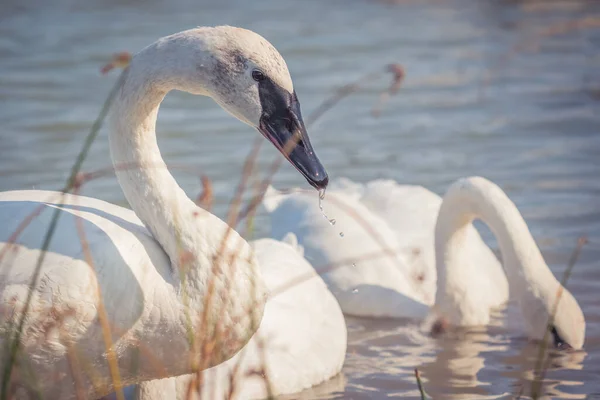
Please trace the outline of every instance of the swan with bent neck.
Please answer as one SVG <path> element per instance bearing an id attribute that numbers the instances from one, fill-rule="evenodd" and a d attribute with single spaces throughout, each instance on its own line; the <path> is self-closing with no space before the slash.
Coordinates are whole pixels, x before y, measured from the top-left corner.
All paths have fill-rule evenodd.
<path id="1" fill-rule="evenodd" d="M 325 189 L 328 177 L 312 148 L 303 123 L 299 105 L 285 61 L 270 43 L 252 31 L 226 26 L 193 29 L 162 38 L 133 56 L 111 114 L 110 151 L 118 181 L 133 211 L 92 198 L 68 195 L 61 201 L 60 193 L 45 191 L 16 191 L 0 193 L 0 323 L 7 330 L 23 309 L 41 245 L 54 211 L 58 209 L 61 215 L 41 270 L 21 339 L 19 359 L 11 378 L 17 390 L 43 393 L 45 397 L 71 399 L 82 393 L 96 399 L 114 390 L 102 328 L 99 303 L 103 302 L 122 385 L 191 373 L 196 368 L 209 368 L 230 358 L 245 345 L 259 325 L 265 304 L 266 292 L 252 247 L 222 220 L 192 203 L 169 172 L 157 146 L 155 127 L 160 102 L 171 89 L 212 97 L 219 105 L 240 120 L 253 127 L 274 144 L 315 189 Z M 210 353 L 203 356 L 197 352 L 198 343 L 214 334 L 221 335 Z M 25 218 L 37 210 L 38 214 L 14 239 L 13 235 Z M 91 262 L 82 247 L 81 230 L 91 253 Z M 211 302 L 206 302 L 209 283 L 213 285 Z M 298 145 L 283 149 L 292 138 Z"/>
<path id="2" fill-rule="evenodd" d="M 585 320 L 582 310 L 574 297 L 556 278 L 546 263 L 525 221 L 515 205 L 499 186 L 482 177 L 461 178 L 451 185 L 444 197 L 435 229 L 435 250 L 438 275 L 438 286 L 434 308 L 437 314 L 453 323 L 458 320 L 462 325 L 484 325 L 490 321 L 489 309 L 480 306 L 478 297 L 467 297 L 469 301 L 463 300 L 469 288 L 469 277 L 459 268 L 447 268 L 448 265 L 460 265 L 463 256 L 461 252 L 466 236 L 466 230 L 475 219 L 481 219 L 491 229 L 499 244 L 503 266 L 507 276 L 512 297 L 518 301 L 528 336 L 538 341 L 543 339 L 552 315 L 551 338 L 555 346 L 579 349 L 583 347 L 585 336 Z"/>
<path id="3" fill-rule="evenodd" d="M 528 336 L 533 339 L 543 339 L 559 288 L 562 292 L 551 330 L 551 337 L 557 347 L 569 346 L 577 349 L 583 346 L 585 331 L 585 319 L 577 302 L 569 291 L 562 287 L 546 264 L 524 220 L 515 205 L 499 187 L 485 178 L 471 177 L 458 180 L 449 188 L 443 199 L 419 186 L 400 185 L 390 180 L 376 180 L 363 185 L 346 180 L 332 181 L 324 207 L 327 217 L 337 220 L 334 227 L 323 217 L 317 203 L 300 190 L 285 194 L 270 187 L 263 202 L 271 218 L 271 235 L 278 239 L 288 232 L 294 232 L 305 251 L 305 255 L 317 269 L 333 265 L 321 275 L 338 300 L 345 314 L 371 317 L 414 318 L 436 323 L 435 327 L 442 327 L 447 323 L 454 326 L 475 326 L 489 324 L 492 310 L 501 306 L 508 300 L 508 292 L 519 302 Z M 501 265 L 471 223 L 479 218 L 489 226 L 499 242 L 502 258 Z M 429 273 L 428 253 L 432 255 L 433 274 Z M 419 250 L 416 262 L 410 250 L 413 246 Z M 426 279 L 415 280 L 415 271 Z"/>

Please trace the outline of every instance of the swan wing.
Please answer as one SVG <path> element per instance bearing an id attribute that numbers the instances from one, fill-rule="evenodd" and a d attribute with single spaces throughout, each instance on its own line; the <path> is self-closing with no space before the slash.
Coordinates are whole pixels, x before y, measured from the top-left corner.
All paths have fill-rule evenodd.
<path id="1" fill-rule="evenodd" d="M 55 393 L 51 390 L 72 390 L 73 377 L 68 372 L 61 377 L 65 385 L 57 384 L 53 371 L 72 371 L 68 364 L 67 349 L 74 345 L 81 359 L 90 368 L 107 374 L 106 350 L 98 314 L 99 304 L 102 298 L 115 346 L 127 349 L 132 340 L 131 333 L 143 327 L 148 318 L 151 304 L 168 309 L 170 297 L 156 289 L 156 281 L 170 281 L 170 262 L 160 247 L 131 211 L 102 201 L 69 194 L 61 203 L 61 193 L 44 191 L 15 191 L 0 193 L 0 296 L 1 302 L 0 321 L 4 327 L 14 322 L 23 309 L 45 236 L 55 212 L 60 213 L 54 236 L 51 240 L 41 268 L 38 283 L 32 299 L 22 338 L 22 353 L 33 372 L 41 378 L 39 384 L 51 397 L 68 398 L 72 394 L 65 392 Z M 84 250 L 84 242 L 89 250 L 89 256 Z"/>

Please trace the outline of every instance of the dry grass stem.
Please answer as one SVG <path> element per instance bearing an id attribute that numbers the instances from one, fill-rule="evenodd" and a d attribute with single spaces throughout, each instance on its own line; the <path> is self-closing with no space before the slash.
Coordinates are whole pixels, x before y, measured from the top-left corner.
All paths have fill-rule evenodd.
<path id="1" fill-rule="evenodd" d="M 538 347 L 538 355 L 536 359 L 536 364 L 534 374 L 535 378 L 531 387 L 531 396 L 534 400 L 540 398 L 543 382 L 550 364 L 550 358 L 546 356 L 548 346 L 549 338 L 552 328 L 560 299 L 566 286 L 567 282 L 576 263 L 583 247 L 587 242 L 587 237 L 580 237 L 574 250 L 569 260 L 567 268 L 561 280 L 561 284 L 557 292 L 552 312 L 549 318 L 544 336 Z"/>
<path id="2" fill-rule="evenodd" d="M 118 68 L 123 68 L 123 69 L 127 67 L 131 61 L 132 55 L 128 52 L 120 52 L 115 54 L 114 54 L 110 62 L 105 65 L 101 68 L 101 73 L 104 75 L 113 69 Z"/>
<path id="3" fill-rule="evenodd" d="M 378 104 L 373 108 L 372 113 L 373 117 L 378 117 L 383 110 L 383 106 L 389 101 L 390 97 L 396 94 L 400 89 L 404 80 L 405 76 L 405 71 L 402 65 L 398 64 L 391 64 L 386 67 L 388 72 L 392 73 L 392 82 L 388 90 L 384 91 L 380 94 Z"/>
<path id="4" fill-rule="evenodd" d="M 421 400 L 425 400 L 426 398 L 424 390 L 420 376 L 420 373 L 418 369 L 416 368 L 415 367 L 414 372 L 415 376 L 420 394 L 420 398 Z"/>
<path id="5" fill-rule="evenodd" d="M 365 74 L 355 81 L 351 83 L 344 85 L 338 89 L 329 97 L 322 102 L 305 120 L 307 127 L 311 125 L 341 101 L 353 93 L 361 89 L 363 85 L 381 77 L 384 73 L 391 73 L 393 79 L 389 88 L 381 93 L 378 103 L 372 111 L 372 115 L 376 116 L 380 115 L 383 104 L 388 100 L 390 96 L 396 94 L 399 90 L 403 81 L 405 74 L 404 68 L 400 64 L 394 63 L 386 66 L 384 72 L 377 71 Z"/>
<path id="6" fill-rule="evenodd" d="M 212 182 L 206 175 L 202 175 L 201 178 L 203 189 L 202 191 L 196 200 L 196 204 L 200 207 L 208 211 L 211 211 L 214 200 L 214 196 Z"/>

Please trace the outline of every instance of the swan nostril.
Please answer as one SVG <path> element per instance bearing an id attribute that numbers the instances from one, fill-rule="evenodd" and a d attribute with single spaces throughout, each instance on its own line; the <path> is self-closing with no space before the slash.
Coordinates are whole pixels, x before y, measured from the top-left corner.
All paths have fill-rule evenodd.
<path id="1" fill-rule="evenodd" d="M 304 143 L 300 134 L 297 134 L 297 139 L 296 146 L 303 148 L 305 147 L 304 144 Z"/>
<path id="2" fill-rule="evenodd" d="M 293 130 L 293 123 L 292 119 L 288 118 L 285 118 L 284 121 L 286 122 L 284 122 L 286 130 L 288 130 L 290 132 L 294 131 Z"/>

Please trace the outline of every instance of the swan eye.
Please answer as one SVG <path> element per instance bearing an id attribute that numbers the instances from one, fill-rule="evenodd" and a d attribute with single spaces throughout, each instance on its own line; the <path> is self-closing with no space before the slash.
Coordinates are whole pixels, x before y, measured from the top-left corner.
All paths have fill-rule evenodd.
<path id="1" fill-rule="evenodd" d="M 266 77 L 262 71 L 258 70 L 253 70 L 252 73 L 252 77 L 255 81 L 259 82 L 265 80 Z"/>

